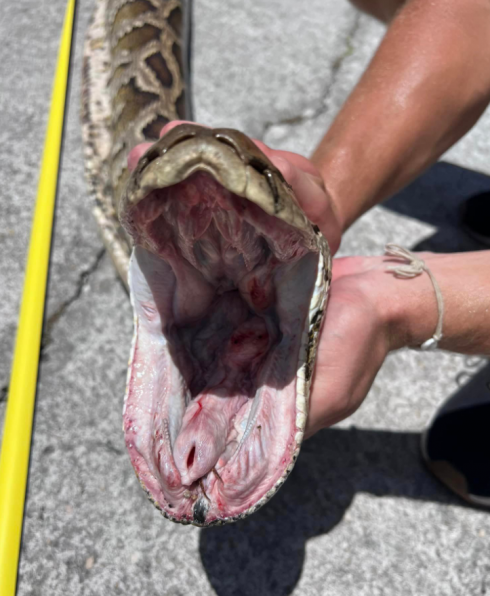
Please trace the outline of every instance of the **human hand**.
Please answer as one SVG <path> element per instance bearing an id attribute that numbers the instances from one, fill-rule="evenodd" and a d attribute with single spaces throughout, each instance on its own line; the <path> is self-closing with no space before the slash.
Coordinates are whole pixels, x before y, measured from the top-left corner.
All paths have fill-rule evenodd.
<path id="1" fill-rule="evenodd" d="M 272 149 L 260 141 L 254 140 L 256 144 L 281 172 L 288 183 L 292 187 L 299 205 L 313 224 L 317 225 L 328 241 L 332 255 L 336 252 L 340 244 L 342 230 L 336 208 L 327 191 L 319 172 L 310 160 L 298 154 Z M 132 150 L 128 158 L 128 166 L 132 171 L 140 158 L 152 144 L 143 142 Z M 162 136 L 176 126 L 183 123 L 183 121 L 172 121 L 163 127 L 160 134 Z"/>
<path id="2" fill-rule="evenodd" d="M 330 426 L 349 416 L 361 405 L 390 349 L 397 347 L 396 342 L 401 340 L 393 338 L 393 330 L 397 306 L 392 296 L 393 276 L 386 274 L 386 259 L 382 257 L 348 257 L 334 260 L 329 300 L 320 336 L 314 373 L 311 385 L 309 415 L 306 430 L 306 438 L 310 437 L 322 428 Z"/>

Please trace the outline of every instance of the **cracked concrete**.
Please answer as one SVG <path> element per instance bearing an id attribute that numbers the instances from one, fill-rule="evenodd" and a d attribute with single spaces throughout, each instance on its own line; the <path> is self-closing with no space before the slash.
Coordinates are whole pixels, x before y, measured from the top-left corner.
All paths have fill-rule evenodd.
<path id="1" fill-rule="evenodd" d="M 74 292 L 69 298 L 60 304 L 56 310 L 52 313 L 44 324 L 41 348 L 41 358 L 43 357 L 42 353 L 52 340 L 52 335 L 54 327 L 67 310 L 75 301 L 79 299 L 84 288 L 90 280 L 90 276 L 94 274 L 100 264 L 106 250 L 103 247 L 96 256 L 95 261 L 80 273 Z"/>
<path id="2" fill-rule="evenodd" d="M 0 349 L 5 356 L 0 361 L 0 384 L 7 383 L 21 293 L 26 256 L 40 163 L 61 26 L 64 14 L 64 3 L 34 3 L 24 0 L 20 2 L 9 2 L 2 9 L 1 36 L 5 43 L 2 48 L 4 58 L 0 70 L 3 87 L 10 91 L 1 95 L 0 102 L 2 125 L 1 131 L 0 168 L 2 175 L 2 221 L 1 232 L 3 257 L 0 266 L 0 275 L 3 281 L 0 305 Z M 101 246 L 96 227 L 88 216 L 87 197 L 84 176 L 79 118 L 79 92 L 83 33 L 91 13 L 91 5 L 80 2 L 78 8 L 78 37 L 74 46 L 73 67 L 67 107 L 62 162 L 56 210 L 56 229 L 53 240 L 50 271 L 49 296 L 46 313 L 47 319 L 73 294 L 81 274 L 100 251 Z"/>
<path id="3" fill-rule="evenodd" d="M 202 531 L 169 523 L 148 503 L 132 472 L 121 432 L 121 413 L 132 325 L 131 306 L 98 237 L 84 183 L 80 129 L 78 120 L 81 47 L 93 0 L 79 1 L 75 56 L 59 194 L 46 319 L 51 340 L 43 347 L 19 580 L 18 596 L 132 594 L 178 596 L 189 593 L 224 596 L 265 594 L 273 596 L 325 594 L 329 596 L 416 595 L 480 595 L 488 591 L 490 526 L 487 513 L 470 509 L 446 491 L 425 471 L 418 454 L 419 435 L 437 406 L 481 366 L 482 360 L 443 353 L 398 352 L 389 357 L 362 408 L 350 419 L 306 443 L 292 476 L 270 504 L 241 524 Z M 360 76 L 382 36 L 383 27 L 338 0 L 312 0 L 307 7 L 291 0 L 228 2 L 195 0 L 194 92 L 197 119 L 205 124 L 237 127 L 258 137 L 271 122 L 264 139 L 276 147 L 309 154 Z M 0 22 L 0 73 L 6 93 L 0 96 L 0 163 L 2 180 L 0 342 L 0 423 L 3 412 L 34 196 L 64 2 L 5 1 Z M 435 251 L 470 250 L 477 247 L 458 227 L 457 208 L 469 194 L 490 189 L 490 118 L 488 110 L 473 131 L 447 155 L 454 163 L 440 163 L 410 187 L 357 222 L 344 237 L 340 254 L 379 254 L 387 241 Z M 326 109 L 314 115 L 324 101 Z"/>
<path id="4" fill-rule="evenodd" d="M 195 3 L 195 20 L 200 29 L 195 32 L 207 49 L 202 52 L 198 44 L 194 53 L 195 77 L 194 87 L 196 98 L 196 119 L 211 125 L 233 125 L 256 137 L 260 137 L 266 123 L 294 118 L 308 110 L 314 110 L 331 81 L 335 63 L 344 52 L 345 41 L 359 15 L 347 2 L 330 3 L 326 6 L 324 0 L 309 1 L 308 12 L 298 3 L 290 2 L 247 3 L 231 0 L 225 12 L 219 2 Z M 234 60 L 236 55 L 246 56 L 246 62 Z"/>
<path id="5" fill-rule="evenodd" d="M 310 154 L 322 137 L 368 64 L 385 31 L 384 26 L 363 14 L 356 14 L 351 22 L 343 40 L 343 52 L 334 61 L 332 67 L 332 78 L 323 95 L 318 98 L 322 108 L 306 116 L 302 121 L 291 126 L 278 125 L 269 128 L 268 133 L 263 140 L 270 145 L 285 150 L 295 151 L 306 155 Z"/>
<path id="6" fill-rule="evenodd" d="M 329 79 L 325 87 L 321 92 L 319 98 L 315 101 L 317 107 L 311 106 L 299 114 L 272 122 L 266 122 L 262 133 L 258 138 L 264 142 L 274 146 L 274 135 L 287 128 L 288 132 L 293 124 L 295 128 L 302 127 L 307 123 L 316 120 L 325 115 L 329 108 L 330 97 L 336 87 L 338 75 L 345 60 L 354 53 L 353 41 L 359 28 L 362 18 L 360 13 L 356 13 L 352 21 L 351 28 L 347 31 L 344 42 L 345 50 L 333 61 Z"/>

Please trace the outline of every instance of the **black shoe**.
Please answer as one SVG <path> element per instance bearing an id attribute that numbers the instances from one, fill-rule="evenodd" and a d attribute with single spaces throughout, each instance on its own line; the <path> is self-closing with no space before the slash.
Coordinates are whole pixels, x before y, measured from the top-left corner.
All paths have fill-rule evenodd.
<path id="1" fill-rule="evenodd" d="M 490 190 L 476 195 L 467 200 L 462 206 L 461 217 L 461 223 L 464 230 L 474 239 L 486 246 L 490 246 Z"/>
<path id="2" fill-rule="evenodd" d="M 422 436 L 422 455 L 431 472 L 448 487 L 462 498 L 475 505 L 490 507 L 490 364 L 485 367 L 443 404 L 436 414 L 432 422 Z"/>

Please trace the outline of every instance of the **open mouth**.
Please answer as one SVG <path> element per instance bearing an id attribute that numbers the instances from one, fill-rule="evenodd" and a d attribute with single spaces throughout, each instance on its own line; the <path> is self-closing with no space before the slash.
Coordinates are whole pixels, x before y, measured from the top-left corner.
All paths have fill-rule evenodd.
<path id="1" fill-rule="evenodd" d="M 271 163 L 252 167 L 249 152 L 246 160 L 234 136 L 219 141 L 215 131 L 186 125 L 173 129 L 171 139 L 164 138 L 143 157 L 130 182 L 128 195 L 121 209 L 121 220 L 136 244 L 131 261 L 129 279 L 135 318 L 135 333 L 130 364 L 123 424 L 127 447 L 138 478 L 155 505 L 172 520 L 206 526 L 245 517 L 266 502 L 285 480 L 298 454 L 306 421 L 308 393 L 318 334 L 326 298 L 328 249 L 289 196 L 291 192 Z M 235 174 L 240 170 L 245 172 L 245 188 Z"/>

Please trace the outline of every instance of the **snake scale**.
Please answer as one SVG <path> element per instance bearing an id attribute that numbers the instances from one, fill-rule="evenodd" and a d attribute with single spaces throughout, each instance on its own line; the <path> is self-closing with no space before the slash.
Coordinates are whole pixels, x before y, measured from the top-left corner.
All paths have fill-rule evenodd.
<path id="1" fill-rule="evenodd" d="M 203 526 L 235 521 L 255 511 L 277 491 L 293 467 L 304 435 L 310 386 L 331 274 L 331 259 L 326 241 L 298 207 L 292 189 L 267 157 L 242 132 L 226 129 L 213 130 L 187 124 L 176 127 L 158 141 L 161 128 L 171 120 L 191 120 L 189 51 L 192 6 L 179 0 L 99 0 L 86 39 L 83 72 L 82 121 L 87 176 L 94 201 L 94 213 L 106 247 L 122 280 L 129 286 L 135 317 L 135 333 L 130 361 L 123 424 L 128 451 L 137 476 L 152 502 L 171 520 Z M 130 174 L 126 160 L 132 148 L 142 142 L 154 143 Z"/>

